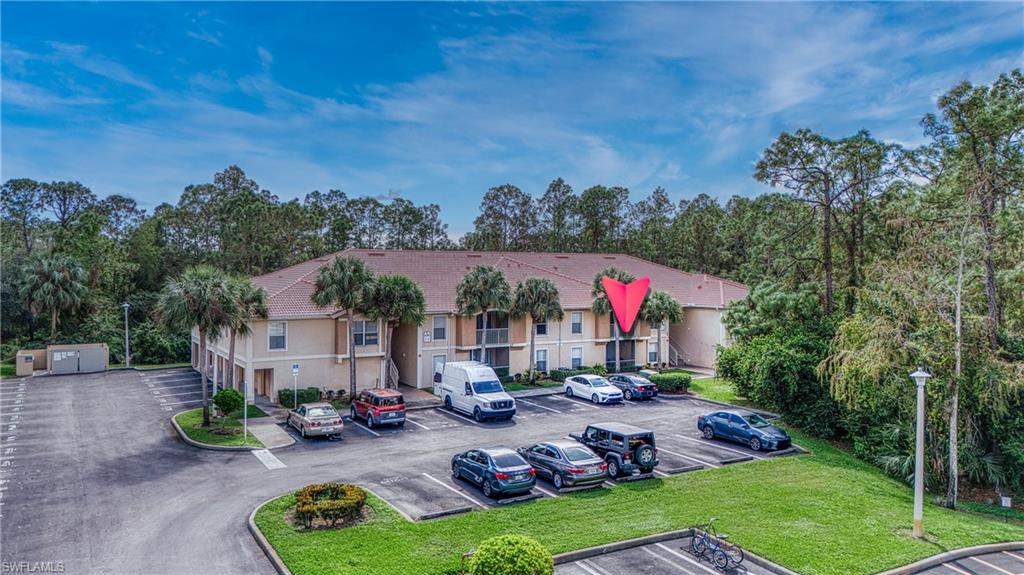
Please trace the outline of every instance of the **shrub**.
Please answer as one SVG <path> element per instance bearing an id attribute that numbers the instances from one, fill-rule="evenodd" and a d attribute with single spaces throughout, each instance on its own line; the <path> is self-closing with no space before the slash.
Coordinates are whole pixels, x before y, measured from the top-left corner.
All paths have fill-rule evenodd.
<path id="1" fill-rule="evenodd" d="M 295 513 L 296 521 L 308 528 L 315 526 L 335 526 L 355 520 L 360 516 L 367 497 L 365 490 L 355 485 L 337 483 L 312 484 L 296 492 L 296 502 Z"/>
<path id="2" fill-rule="evenodd" d="M 316 387 L 298 388 L 298 403 L 300 404 L 320 401 L 321 393 L 319 388 Z M 280 389 L 278 396 L 278 400 L 281 405 L 288 408 L 294 408 L 293 399 L 295 394 L 292 389 Z"/>
<path id="3" fill-rule="evenodd" d="M 554 571 L 552 554 L 536 540 L 520 535 L 509 534 L 492 537 L 483 541 L 476 549 L 469 563 L 469 574 L 474 575 L 552 575 Z"/>
<path id="4" fill-rule="evenodd" d="M 690 374 L 682 372 L 664 372 L 655 374 L 649 377 L 651 382 L 657 385 L 659 392 L 680 393 L 685 393 L 688 389 L 692 380 Z"/>
<path id="5" fill-rule="evenodd" d="M 591 374 L 595 373 L 592 368 L 586 367 L 582 367 L 577 369 L 567 369 L 561 368 L 550 371 L 550 377 L 553 381 L 562 382 L 567 378 L 577 375 L 586 374 Z"/>
<path id="6" fill-rule="evenodd" d="M 607 376 L 608 370 L 604 364 L 596 364 L 590 368 L 590 373 L 601 376 Z"/>
<path id="7" fill-rule="evenodd" d="M 244 404 L 244 399 L 240 392 L 233 389 L 223 389 L 213 396 L 213 401 L 217 408 L 225 415 L 231 414 L 241 410 Z"/>

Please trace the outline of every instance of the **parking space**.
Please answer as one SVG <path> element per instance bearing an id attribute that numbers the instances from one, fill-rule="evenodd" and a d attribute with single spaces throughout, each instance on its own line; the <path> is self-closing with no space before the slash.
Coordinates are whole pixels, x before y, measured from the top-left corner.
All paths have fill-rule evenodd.
<path id="1" fill-rule="evenodd" d="M 189 368 L 180 369 L 162 370 L 150 372 L 138 372 L 138 377 L 164 412 L 176 412 L 195 408 L 202 405 L 202 393 L 201 374 Z M 212 396 L 213 390 L 213 382 L 208 382 L 208 391 Z"/>
<path id="2" fill-rule="evenodd" d="M 968 557 L 954 561 L 947 562 L 922 572 L 929 575 L 1024 575 L 1024 551 L 1004 551 Z"/>
<path id="3" fill-rule="evenodd" d="M 555 571 L 556 575 L 627 575 L 635 573 L 643 573 L 647 575 L 679 575 L 683 574 L 704 575 L 738 575 L 742 574 L 757 575 L 766 575 L 772 572 L 746 560 L 738 567 L 724 571 L 714 568 L 706 558 L 699 558 L 689 552 L 689 537 L 685 537 L 623 550 L 556 566 Z"/>

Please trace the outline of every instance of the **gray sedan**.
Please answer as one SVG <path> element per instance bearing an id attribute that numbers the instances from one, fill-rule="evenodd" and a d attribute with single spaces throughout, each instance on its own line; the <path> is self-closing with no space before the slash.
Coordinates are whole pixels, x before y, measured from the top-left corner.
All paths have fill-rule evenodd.
<path id="1" fill-rule="evenodd" d="M 315 403 L 303 404 L 289 412 L 287 423 L 298 430 L 304 438 L 308 436 L 327 436 L 340 435 L 344 426 L 342 418 L 330 403 Z"/>
<path id="2" fill-rule="evenodd" d="M 520 448 L 516 451 L 533 466 L 539 475 L 550 480 L 557 489 L 579 486 L 600 484 L 608 477 L 607 464 L 591 450 L 575 441 L 559 440 Z"/>

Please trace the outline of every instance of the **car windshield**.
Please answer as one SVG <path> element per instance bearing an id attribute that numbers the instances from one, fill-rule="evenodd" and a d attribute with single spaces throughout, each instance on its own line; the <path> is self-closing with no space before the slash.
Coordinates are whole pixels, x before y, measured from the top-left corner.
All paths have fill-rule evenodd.
<path id="1" fill-rule="evenodd" d="M 519 456 L 513 453 L 504 453 L 492 457 L 497 468 L 502 468 L 517 467 L 525 465 L 525 461 Z"/>
<path id="2" fill-rule="evenodd" d="M 474 393 L 481 394 L 502 392 L 503 389 L 498 381 L 482 381 L 473 383 L 473 387 Z"/>
<path id="3" fill-rule="evenodd" d="M 759 415 L 755 414 L 745 415 L 744 418 L 748 424 L 755 428 L 759 428 L 769 426 L 769 422 Z"/>
<path id="4" fill-rule="evenodd" d="M 390 397 L 383 397 L 379 398 L 379 402 L 380 406 L 395 406 L 400 405 L 404 403 L 402 396 L 392 396 Z"/>
<path id="5" fill-rule="evenodd" d="M 325 407 L 321 407 L 319 408 L 310 408 L 307 413 L 308 417 L 313 418 L 336 417 L 339 415 L 333 408 Z"/>
<path id="6" fill-rule="evenodd" d="M 609 382 L 603 378 L 594 378 L 589 380 L 592 387 L 602 387 L 609 386 Z"/>
<path id="7" fill-rule="evenodd" d="M 575 462 L 595 458 L 594 454 L 588 450 L 581 447 L 568 447 L 563 449 L 564 454 L 569 461 Z"/>

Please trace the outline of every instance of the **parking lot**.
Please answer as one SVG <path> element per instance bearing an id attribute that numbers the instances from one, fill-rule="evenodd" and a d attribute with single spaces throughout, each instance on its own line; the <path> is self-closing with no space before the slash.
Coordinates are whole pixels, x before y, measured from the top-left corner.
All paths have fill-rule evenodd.
<path id="1" fill-rule="evenodd" d="M 746 560 L 738 567 L 725 571 L 715 569 L 708 560 L 699 558 L 689 552 L 691 538 L 685 537 L 610 553 L 556 566 L 555 575 L 626 575 L 634 573 L 643 573 L 647 575 L 678 575 L 682 574 L 705 575 L 740 574 L 767 575 L 772 572 Z"/>
<path id="2" fill-rule="evenodd" d="M 202 396 L 201 375 L 190 368 L 173 369 L 139 373 L 143 384 L 163 411 L 171 413 L 195 408 L 201 406 Z M 208 383 L 208 391 L 212 394 L 213 388 L 212 383 Z"/>
<path id="3" fill-rule="evenodd" d="M 954 561 L 946 562 L 921 573 L 930 575 L 1024 575 L 1024 551 L 1001 551 L 1003 552 L 991 553 L 968 557 Z"/>

